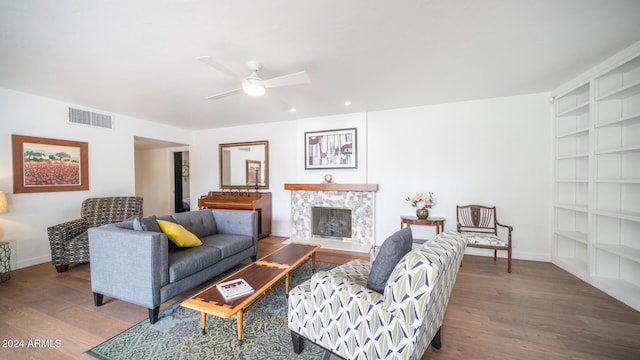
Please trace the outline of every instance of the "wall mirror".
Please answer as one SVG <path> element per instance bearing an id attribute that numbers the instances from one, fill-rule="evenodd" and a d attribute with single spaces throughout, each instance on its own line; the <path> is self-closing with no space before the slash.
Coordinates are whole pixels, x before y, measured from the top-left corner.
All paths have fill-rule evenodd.
<path id="1" fill-rule="evenodd" d="M 269 189 L 268 152 L 268 141 L 243 142 L 235 143 L 219 144 L 220 186 L 223 189 L 239 188 L 250 189 Z"/>

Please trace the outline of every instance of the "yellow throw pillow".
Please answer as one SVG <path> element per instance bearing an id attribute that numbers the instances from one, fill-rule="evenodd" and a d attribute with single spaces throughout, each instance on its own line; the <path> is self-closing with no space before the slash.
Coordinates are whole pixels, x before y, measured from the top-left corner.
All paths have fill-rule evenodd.
<path id="1" fill-rule="evenodd" d="M 179 224 L 168 221 L 162 220 L 156 220 L 160 227 L 163 233 L 165 233 L 170 240 L 180 247 L 194 247 L 201 246 L 202 244 L 201 240 L 195 235 L 189 231 Z"/>

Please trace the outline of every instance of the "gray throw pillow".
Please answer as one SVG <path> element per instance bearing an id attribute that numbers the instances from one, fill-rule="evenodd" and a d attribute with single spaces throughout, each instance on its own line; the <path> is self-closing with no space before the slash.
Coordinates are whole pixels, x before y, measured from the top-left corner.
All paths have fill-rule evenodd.
<path id="1" fill-rule="evenodd" d="M 146 217 L 136 217 L 133 222 L 133 226 L 134 230 L 143 231 L 163 232 L 162 231 L 156 220 L 158 218 L 154 215 Z"/>
<path id="2" fill-rule="evenodd" d="M 367 282 L 367 287 L 382 294 L 389 277 L 397 264 L 412 248 L 412 232 L 409 226 L 389 236 L 383 243 L 371 267 L 370 273 Z"/>

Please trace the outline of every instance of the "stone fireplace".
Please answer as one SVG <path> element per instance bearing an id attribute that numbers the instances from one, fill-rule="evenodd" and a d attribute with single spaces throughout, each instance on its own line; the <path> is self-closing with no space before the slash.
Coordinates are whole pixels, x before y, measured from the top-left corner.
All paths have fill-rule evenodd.
<path id="1" fill-rule="evenodd" d="M 374 224 L 375 210 L 375 194 L 378 186 L 374 184 L 285 184 L 285 190 L 291 190 L 291 241 L 319 243 L 326 247 L 330 247 L 366 251 L 375 241 L 375 228 Z M 346 231 L 346 227 L 350 227 L 350 236 L 343 236 Z"/>

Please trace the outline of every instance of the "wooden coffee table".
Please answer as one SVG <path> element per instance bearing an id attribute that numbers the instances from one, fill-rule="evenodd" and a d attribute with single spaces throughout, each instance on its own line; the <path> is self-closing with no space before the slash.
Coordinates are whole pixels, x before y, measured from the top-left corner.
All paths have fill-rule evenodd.
<path id="1" fill-rule="evenodd" d="M 296 243 L 290 243 L 233 274 L 221 280 L 223 282 L 241 278 L 245 279 L 255 290 L 252 294 L 226 301 L 214 284 L 184 301 L 179 305 L 201 312 L 201 320 L 202 334 L 206 334 L 206 315 L 209 314 L 224 318 L 237 317 L 237 332 L 239 344 L 242 345 L 242 329 L 243 313 L 249 310 L 274 289 L 284 277 L 286 283 L 285 290 L 288 295 L 289 288 L 290 273 L 311 258 L 313 271 L 315 271 L 316 263 L 316 252 L 321 246 Z"/>

